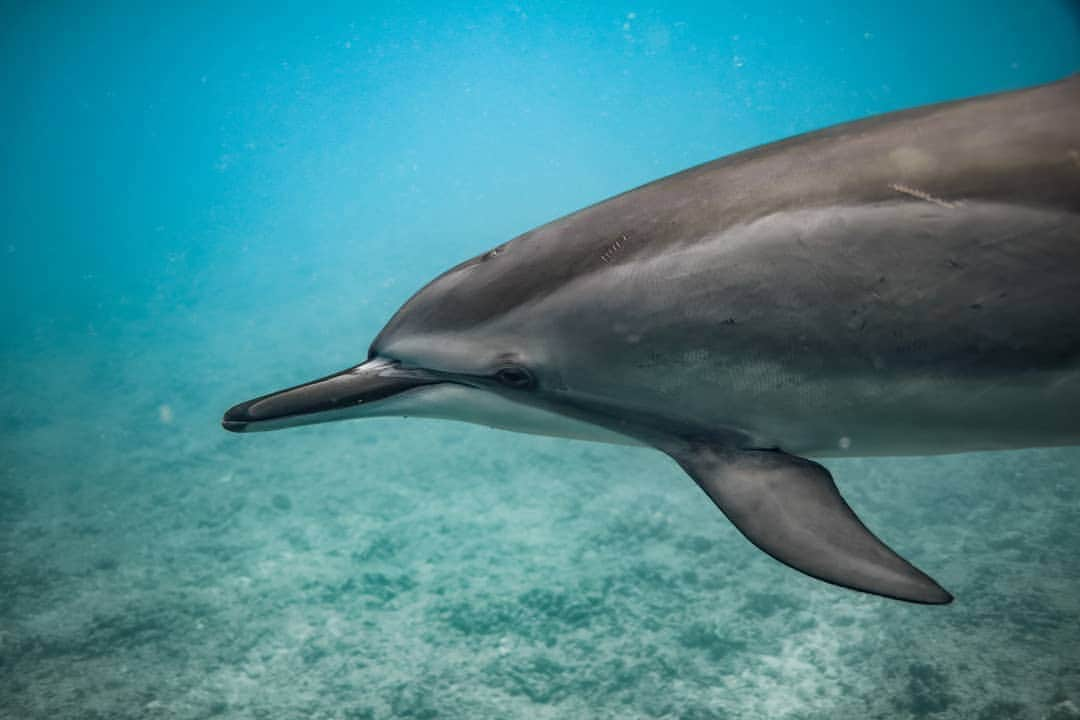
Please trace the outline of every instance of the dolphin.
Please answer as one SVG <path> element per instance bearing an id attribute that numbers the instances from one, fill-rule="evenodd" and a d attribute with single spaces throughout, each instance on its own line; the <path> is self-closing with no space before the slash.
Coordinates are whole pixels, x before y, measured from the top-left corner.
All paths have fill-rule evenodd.
<path id="1" fill-rule="evenodd" d="M 947 604 L 953 596 L 869 532 L 840 494 L 827 468 L 807 457 L 909 455 L 1080 444 L 1080 74 L 1048 85 L 900 111 L 826 128 L 709 162 L 648 184 L 541 226 L 443 273 L 410 298 L 376 337 L 365 361 L 340 373 L 238 404 L 223 415 L 226 430 L 244 432 L 370 416 L 405 415 L 461 420 L 522 432 L 656 448 L 673 458 L 750 541 L 784 564 L 835 585 L 916 603 Z"/>

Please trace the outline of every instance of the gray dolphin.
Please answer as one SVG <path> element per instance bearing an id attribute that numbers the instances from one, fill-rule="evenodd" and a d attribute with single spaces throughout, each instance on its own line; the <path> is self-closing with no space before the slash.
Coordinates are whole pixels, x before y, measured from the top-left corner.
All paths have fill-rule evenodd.
<path id="1" fill-rule="evenodd" d="M 822 465 L 802 457 L 922 454 L 1080 444 L 1080 75 L 1035 88 L 902 111 L 824 129 L 707 163 L 646 185 L 539 227 L 445 272 L 412 297 L 377 336 L 366 361 L 341 373 L 238 404 L 223 416 L 226 430 L 253 431 L 358 417 L 407 415 L 463 420 L 523 432 L 656 447 L 674 458 L 750 541 L 796 570 L 841 586 L 913 602 L 948 603 L 952 595 L 877 539 L 857 518 Z"/>

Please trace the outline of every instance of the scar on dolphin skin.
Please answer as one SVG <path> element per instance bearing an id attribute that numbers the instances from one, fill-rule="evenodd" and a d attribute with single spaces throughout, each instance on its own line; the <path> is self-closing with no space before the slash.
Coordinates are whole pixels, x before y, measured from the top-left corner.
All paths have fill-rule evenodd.
<path id="1" fill-rule="evenodd" d="M 615 255 L 622 247 L 624 242 L 629 240 L 627 233 L 623 233 L 601 255 L 601 261 L 608 264 L 613 259 Z"/>
<path id="2" fill-rule="evenodd" d="M 954 209 L 962 206 L 964 204 L 959 201 L 948 201 L 935 197 L 924 191 L 901 184 L 897 183 L 892 183 L 889 187 L 898 192 L 909 195 L 916 198 L 927 201 L 948 209 Z"/>

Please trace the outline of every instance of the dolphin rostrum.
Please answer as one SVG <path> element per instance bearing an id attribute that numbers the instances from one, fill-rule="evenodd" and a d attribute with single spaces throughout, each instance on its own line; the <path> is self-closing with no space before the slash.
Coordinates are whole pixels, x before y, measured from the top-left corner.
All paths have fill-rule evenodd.
<path id="1" fill-rule="evenodd" d="M 924 454 L 1080 444 L 1080 79 L 1079 75 L 1045 86 L 902 111 L 844 124 L 732 155 L 658 180 L 525 233 L 438 276 L 409 300 L 374 340 L 366 362 L 331 376 L 244 402 L 226 411 L 222 425 L 232 431 L 262 430 L 357 417 L 407 415 L 463 420 L 516 431 L 655 447 L 673 457 L 749 540 L 781 562 L 830 583 L 912 602 L 948 603 L 952 595 L 877 539 L 846 504 L 825 467 L 804 457 Z"/>

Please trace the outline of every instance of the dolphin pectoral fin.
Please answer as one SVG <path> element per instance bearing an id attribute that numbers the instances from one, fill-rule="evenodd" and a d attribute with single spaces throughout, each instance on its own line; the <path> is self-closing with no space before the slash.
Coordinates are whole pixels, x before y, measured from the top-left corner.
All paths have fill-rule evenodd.
<path id="1" fill-rule="evenodd" d="M 813 577 L 848 588 L 916 603 L 939 604 L 950 603 L 953 597 L 929 577 L 894 552 L 869 531 L 842 498 L 829 472 L 818 463 L 778 451 L 762 450 L 733 451 L 704 446 L 668 452 L 751 542 L 783 563 Z"/>

